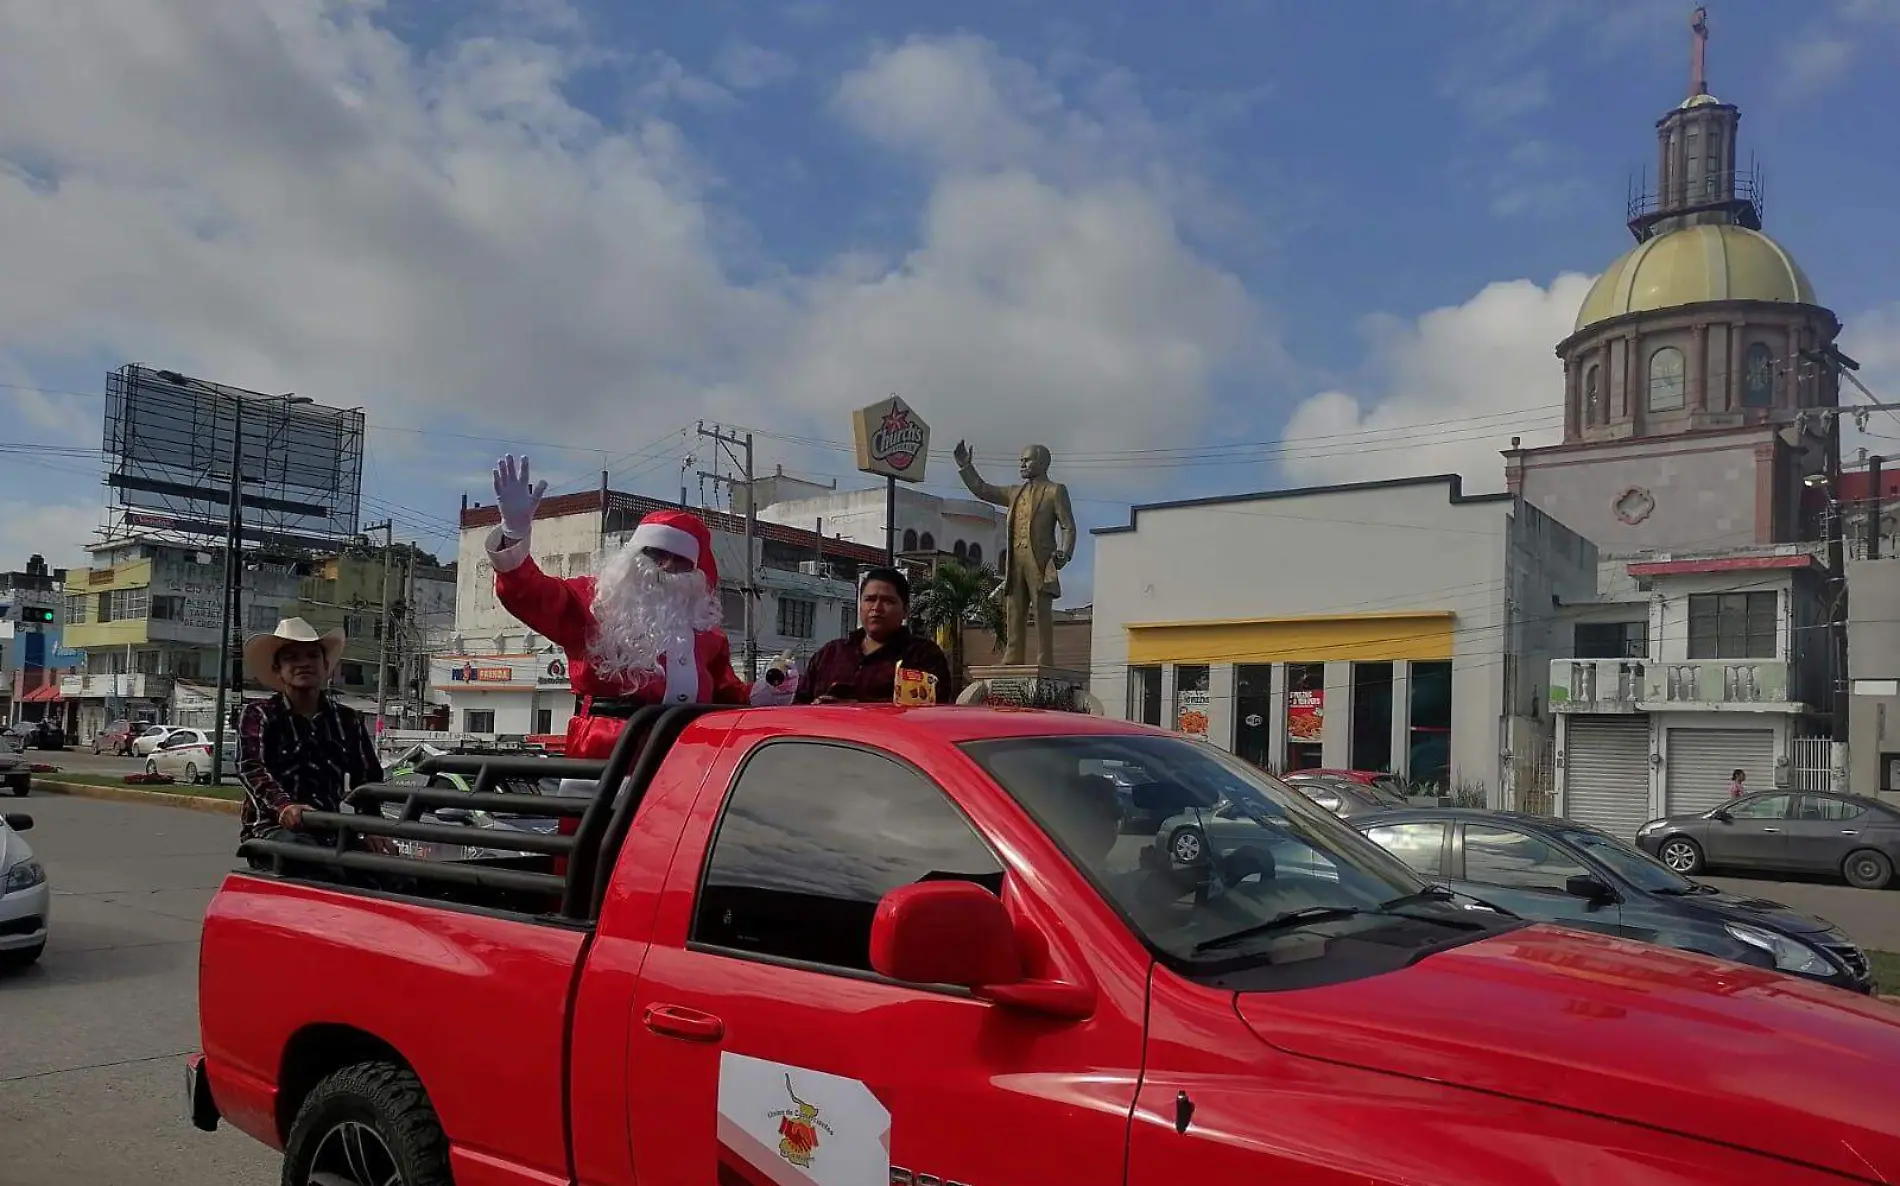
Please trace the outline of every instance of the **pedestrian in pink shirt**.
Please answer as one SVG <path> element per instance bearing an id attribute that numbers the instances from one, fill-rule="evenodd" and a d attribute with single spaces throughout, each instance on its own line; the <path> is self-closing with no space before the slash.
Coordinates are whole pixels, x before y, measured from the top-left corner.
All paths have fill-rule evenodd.
<path id="1" fill-rule="evenodd" d="M 1745 773 L 1742 769 L 1737 769 L 1732 772 L 1732 777 L 1727 789 L 1730 798 L 1738 798 L 1744 793 Z"/>

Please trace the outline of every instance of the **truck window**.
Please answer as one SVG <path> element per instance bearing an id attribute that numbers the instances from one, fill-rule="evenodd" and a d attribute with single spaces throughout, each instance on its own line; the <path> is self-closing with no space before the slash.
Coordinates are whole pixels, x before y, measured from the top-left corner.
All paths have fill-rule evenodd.
<path id="1" fill-rule="evenodd" d="M 913 769 L 885 755 L 854 746 L 810 741 L 782 741 L 765 743 L 740 769 L 712 843 L 691 937 L 698 944 L 857 971 L 870 971 L 869 935 L 877 903 L 890 890 L 923 880 L 970 879 L 1000 892 L 1003 870 L 995 856 L 939 789 Z"/>

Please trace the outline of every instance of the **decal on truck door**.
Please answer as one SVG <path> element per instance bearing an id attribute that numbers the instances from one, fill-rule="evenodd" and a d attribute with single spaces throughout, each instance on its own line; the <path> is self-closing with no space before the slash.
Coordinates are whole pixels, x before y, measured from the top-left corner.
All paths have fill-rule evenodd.
<path id="1" fill-rule="evenodd" d="M 890 1113 L 863 1082 L 806 1068 L 722 1052 L 718 1096 L 718 1179 L 722 1186 L 883 1186 L 890 1182 Z"/>

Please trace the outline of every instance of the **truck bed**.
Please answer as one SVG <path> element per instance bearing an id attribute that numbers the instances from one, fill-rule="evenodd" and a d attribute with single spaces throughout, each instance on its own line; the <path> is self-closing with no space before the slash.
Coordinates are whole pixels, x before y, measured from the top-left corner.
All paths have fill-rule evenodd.
<path id="1" fill-rule="evenodd" d="M 202 1033 L 211 1088 L 227 1121 L 280 1150 L 293 1116 L 283 1114 L 308 1089 L 299 1065 L 334 1065 L 338 1034 L 365 1046 L 365 1057 L 378 1057 L 375 1039 L 394 1051 L 396 1041 L 445 1119 L 458 1161 L 471 1159 L 567 1178 L 565 1040 L 574 975 L 592 935 L 584 925 L 257 876 L 234 873 L 213 900 L 203 932 L 201 966 L 213 969 L 267 969 L 267 979 L 210 976 L 200 983 Z M 480 1133 L 455 1131 L 453 1118 L 496 1115 L 496 1095 L 505 1094 L 511 1122 Z M 320 991 L 322 985 L 376 986 L 371 994 L 354 998 Z M 277 997 L 261 990 L 268 984 L 297 984 L 315 989 Z M 281 1065 L 254 1065 L 246 1059 L 263 1052 L 286 1051 Z"/>

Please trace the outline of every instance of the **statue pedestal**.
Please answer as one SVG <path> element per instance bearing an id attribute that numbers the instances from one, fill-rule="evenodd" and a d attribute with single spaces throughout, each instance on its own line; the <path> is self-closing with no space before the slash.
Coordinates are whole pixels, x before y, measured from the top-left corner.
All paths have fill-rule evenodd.
<path id="1" fill-rule="evenodd" d="M 968 686 L 958 700 L 958 704 L 1043 709 L 1102 715 L 1101 705 L 1088 692 L 1088 673 L 1037 664 L 971 666 L 968 671 Z"/>

